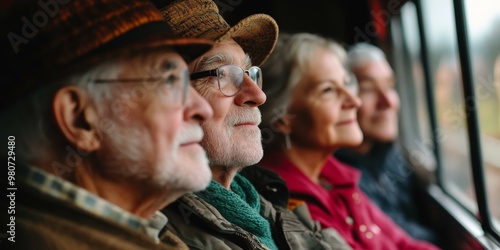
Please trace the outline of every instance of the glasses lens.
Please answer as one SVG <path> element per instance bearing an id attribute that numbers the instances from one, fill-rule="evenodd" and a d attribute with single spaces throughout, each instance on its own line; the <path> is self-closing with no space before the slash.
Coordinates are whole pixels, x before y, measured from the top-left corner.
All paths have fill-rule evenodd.
<path id="1" fill-rule="evenodd" d="M 253 81 L 257 84 L 259 88 L 262 88 L 262 75 L 261 70 L 260 68 L 256 66 L 253 66 L 248 70 L 249 74 L 249 75 Z"/>
<path id="2" fill-rule="evenodd" d="M 261 68 L 254 66 L 248 70 L 244 70 L 236 65 L 225 65 L 218 68 L 218 74 L 219 86 L 222 93 L 227 96 L 232 96 L 236 94 L 242 86 L 244 78 L 244 74 L 247 73 L 254 82 L 262 89 L 262 77 Z"/>
<path id="3" fill-rule="evenodd" d="M 164 77 L 156 77 L 156 87 L 154 88 L 151 86 L 145 86 L 145 89 L 149 90 L 153 90 L 159 88 L 161 94 L 170 104 L 175 105 L 179 104 L 180 105 L 184 105 L 188 97 L 189 99 L 189 88 L 190 86 L 189 73 L 186 69 L 185 71 L 181 73 L 176 76 L 175 75 L 171 75 Z"/>
<path id="4" fill-rule="evenodd" d="M 232 96 L 236 94 L 241 86 L 243 80 L 243 76 L 244 72 L 241 68 L 235 65 L 223 65 L 218 70 L 218 74 L 219 86 L 222 93 L 227 96 Z"/>

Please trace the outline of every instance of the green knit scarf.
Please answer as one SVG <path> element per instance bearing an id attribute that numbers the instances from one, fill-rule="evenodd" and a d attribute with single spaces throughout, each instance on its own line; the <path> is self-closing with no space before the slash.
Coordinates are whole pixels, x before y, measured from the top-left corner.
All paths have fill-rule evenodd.
<path id="1" fill-rule="evenodd" d="M 260 202 L 258 193 L 251 183 L 244 177 L 237 173 L 230 186 L 231 190 L 228 190 L 218 183 L 212 180 L 208 188 L 203 191 L 194 193 L 213 206 L 220 212 L 222 216 L 230 222 L 253 234 L 265 245 L 272 250 L 276 250 L 278 249 L 272 237 L 269 222 L 260 215 Z"/>

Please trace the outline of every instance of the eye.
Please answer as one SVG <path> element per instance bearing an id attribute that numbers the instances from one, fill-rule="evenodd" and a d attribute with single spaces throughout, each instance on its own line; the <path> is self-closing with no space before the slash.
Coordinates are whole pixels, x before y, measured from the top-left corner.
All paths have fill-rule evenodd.
<path id="1" fill-rule="evenodd" d="M 227 74 L 226 70 L 219 69 L 218 76 L 216 76 L 220 79 L 224 79 L 228 77 L 228 72 Z"/>
<path id="2" fill-rule="evenodd" d="M 169 86 L 171 86 L 175 84 L 175 83 L 178 79 L 179 78 L 173 75 L 171 75 L 169 76 L 168 77 L 164 79 L 164 83 Z"/>
<path id="3" fill-rule="evenodd" d="M 339 90 L 338 89 L 337 87 L 329 86 L 327 87 L 326 87 L 322 89 L 322 93 L 335 93 Z"/>
<path id="4" fill-rule="evenodd" d="M 373 85 L 361 85 L 359 89 L 359 92 L 362 93 L 371 93 L 377 90 L 376 89 Z"/>

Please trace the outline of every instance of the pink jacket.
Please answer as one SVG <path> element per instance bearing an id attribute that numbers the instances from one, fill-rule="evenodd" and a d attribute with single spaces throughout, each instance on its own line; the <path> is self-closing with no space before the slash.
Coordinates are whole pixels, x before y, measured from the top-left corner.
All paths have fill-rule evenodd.
<path id="1" fill-rule="evenodd" d="M 430 243 L 414 240 L 378 208 L 358 187 L 358 182 L 360 175 L 359 171 L 341 163 L 333 157 L 329 157 L 324 166 L 320 175 L 321 185 L 314 183 L 281 153 L 275 151 L 266 153 L 260 164 L 278 173 L 287 183 L 292 198 L 305 201 L 313 218 L 319 221 L 323 228 L 331 227 L 336 229 L 353 249 L 379 249 L 383 250 L 410 249 L 438 249 Z"/>

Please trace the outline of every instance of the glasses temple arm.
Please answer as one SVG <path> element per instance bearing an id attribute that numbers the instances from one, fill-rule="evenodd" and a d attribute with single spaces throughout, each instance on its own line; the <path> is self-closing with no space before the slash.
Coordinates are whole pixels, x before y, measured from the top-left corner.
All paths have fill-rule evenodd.
<path id="1" fill-rule="evenodd" d="M 215 70 L 201 71 L 203 72 L 194 73 L 190 75 L 190 79 L 193 80 L 199 79 L 204 77 L 213 76 L 217 76 L 217 69 L 213 69 Z"/>

